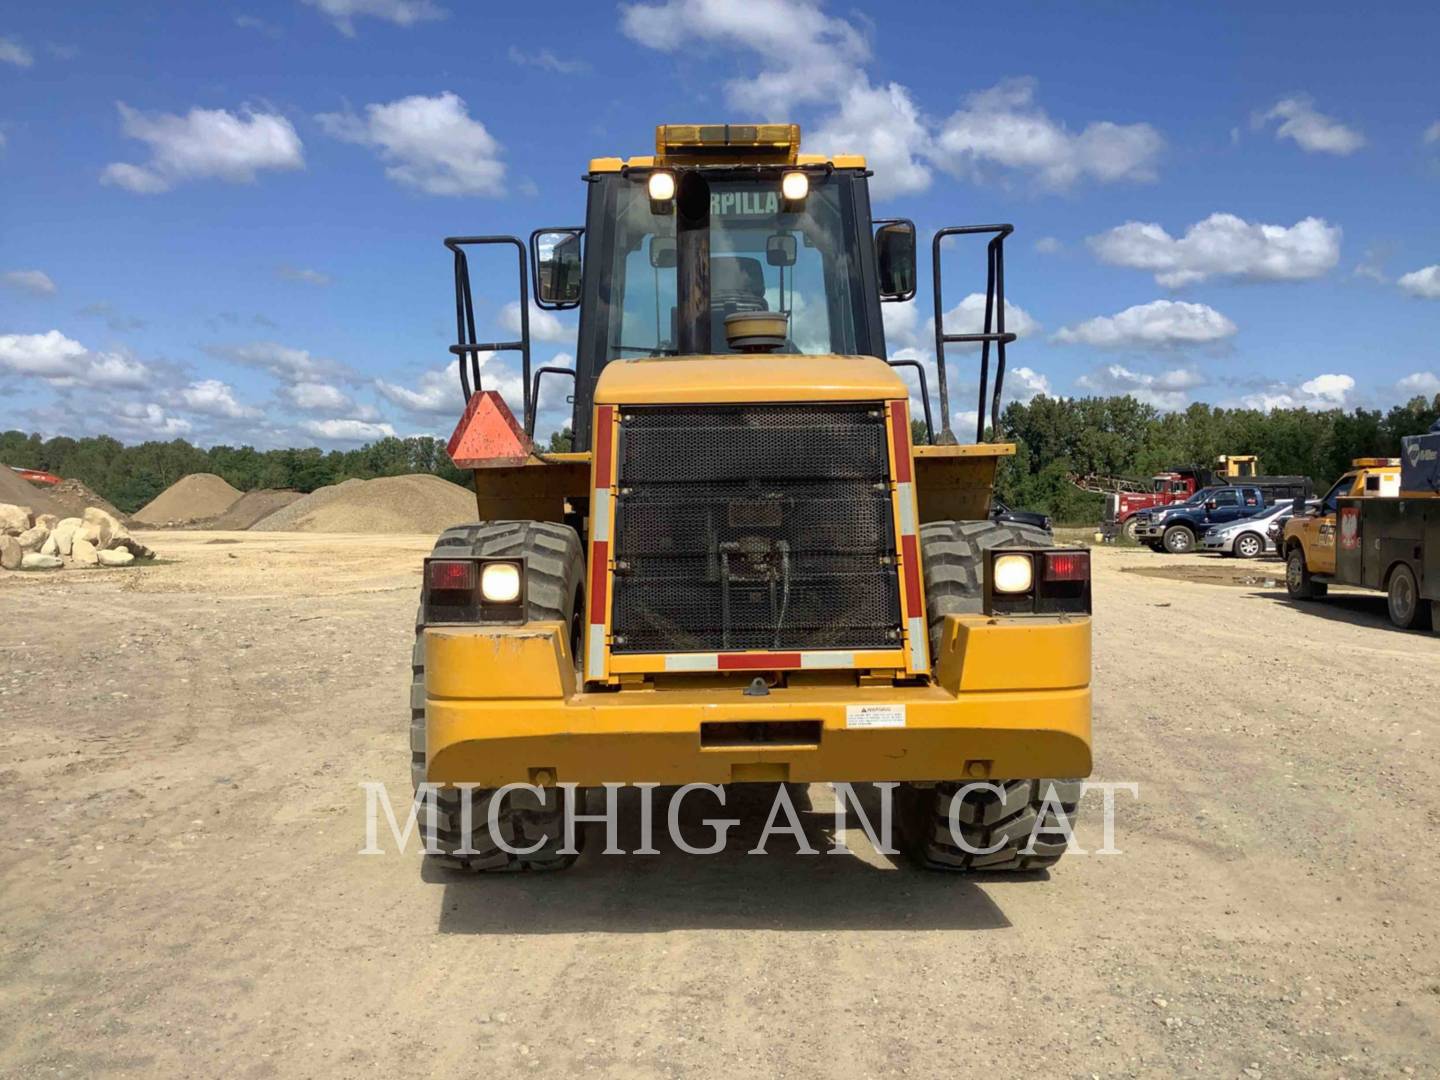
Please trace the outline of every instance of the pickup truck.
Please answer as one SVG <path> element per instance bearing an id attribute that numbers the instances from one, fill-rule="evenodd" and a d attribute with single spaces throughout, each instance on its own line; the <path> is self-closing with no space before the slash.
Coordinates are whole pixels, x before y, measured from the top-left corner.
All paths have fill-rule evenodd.
<path id="1" fill-rule="evenodd" d="M 1180 554 L 1196 551 L 1199 539 L 1212 527 L 1253 515 L 1273 504 L 1308 495 L 1308 483 L 1298 482 L 1292 487 L 1229 485 L 1203 488 L 1185 502 L 1141 512 L 1136 529 L 1137 540 L 1154 550 Z"/>
<path id="2" fill-rule="evenodd" d="M 1312 600 L 1326 596 L 1330 584 L 1346 585 L 1386 592 L 1389 620 L 1403 630 L 1422 624 L 1429 608 L 1434 628 L 1440 631 L 1440 464 L 1440 434 L 1402 438 L 1403 459 L 1357 459 L 1313 510 L 1293 516 L 1283 530 L 1287 589 L 1293 600 Z"/>

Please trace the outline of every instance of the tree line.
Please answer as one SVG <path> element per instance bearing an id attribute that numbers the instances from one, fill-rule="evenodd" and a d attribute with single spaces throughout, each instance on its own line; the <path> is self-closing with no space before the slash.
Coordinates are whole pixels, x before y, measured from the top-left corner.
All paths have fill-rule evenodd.
<path id="1" fill-rule="evenodd" d="M 1309 476 L 1323 489 L 1360 456 L 1398 456 L 1401 436 L 1423 432 L 1440 417 L 1440 397 L 1418 397 L 1388 410 L 1226 409 L 1197 403 L 1179 412 L 1165 412 L 1128 396 L 1060 399 L 1042 396 L 1006 407 L 1001 418 L 1001 438 L 1018 443 L 1016 456 L 1003 461 L 996 486 L 998 497 L 1011 506 L 1049 512 L 1059 523 L 1090 524 L 1100 519 L 1103 497 L 1078 490 L 1070 481 L 1072 475 L 1094 474 L 1140 478 L 1180 465 L 1212 466 L 1220 454 L 1257 454 L 1264 473 Z M 348 451 L 311 448 L 259 450 L 248 446 L 197 447 L 182 439 L 126 445 L 111 437 L 49 438 L 13 430 L 0 434 L 0 462 L 77 478 L 124 512 L 135 511 L 186 474 L 215 472 L 238 489 L 289 488 L 307 492 L 342 480 L 428 472 L 469 487 L 468 471 L 457 469 L 446 455 L 444 442 L 433 437 L 388 438 Z M 548 451 L 569 450 L 569 431 L 551 434 Z"/>
<path id="2" fill-rule="evenodd" d="M 1322 492 L 1360 456 L 1399 456 L 1402 436 L 1425 432 L 1440 416 L 1440 394 L 1430 401 L 1421 396 L 1387 410 L 1228 409 L 1197 403 L 1181 411 L 1165 412 L 1129 397 L 1057 399 L 1043 396 L 1008 406 L 1001 415 L 1001 438 L 1017 443 L 1016 457 L 1003 461 L 997 481 L 997 496 L 1009 505 L 1045 511 L 1064 524 L 1091 524 L 1101 519 L 1103 496 L 1085 493 L 1070 483 L 1070 476 L 1093 474 L 1141 479 L 1177 466 L 1194 465 L 1213 468 L 1219 455 L 1255 454 L 1264 474 L 1309 476 Z"/>

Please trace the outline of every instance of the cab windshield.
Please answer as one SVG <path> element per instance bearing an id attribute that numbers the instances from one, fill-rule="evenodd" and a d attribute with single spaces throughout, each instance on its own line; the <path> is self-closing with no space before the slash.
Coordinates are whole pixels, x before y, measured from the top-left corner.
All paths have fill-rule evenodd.
<path id="1" fill-rule="evenodd" d="M 1341 477 L 1323 499 L 1322 505 L 1324 513 L 1332 513 L 1336 511 L 1338 504 L 1338 498 L 1349 494 L 1357 474 L 1351 473 Z"/>
<path id="2" fill-rule="evenodd" d="M 778 310 L 789 314 L 789 330 L 781 352 L 815 354 L 876 354 L 878 343 L 866 328 L 858 240 L 868 236 L 869 222 L 857 223 L 853 193 L 847 184 L 833 176 L 814 174 L 809 195 L 798 212 L 786 212 L 776 175 L 752 173 L 743 178 L 711 178 L 710 257 L 711 351 L 729 353 L 724 327 L 727 314 Z M 599 283 L 595 320 L 584 335 L 595 350 L 595 370 L 612 360 L 677 355 L 677 282 L 675 213 L 653 214 L 643 176 L 610 176 L 597 180 L 587 242 L 587 279 Z"/>

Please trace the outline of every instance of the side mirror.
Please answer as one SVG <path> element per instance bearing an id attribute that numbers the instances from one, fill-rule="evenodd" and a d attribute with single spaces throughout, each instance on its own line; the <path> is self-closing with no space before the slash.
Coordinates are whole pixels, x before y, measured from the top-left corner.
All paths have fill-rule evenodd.
<path id="1" fill-rule="evenodd" d="M 884 222 L 876 231 L 875 240 L 879 279 L 879 293 L 883 302 L 902 302 L 912 299 L 916 291 L 917 272 L 916 265 L 916 230 L 913 222 L 901 219 Z"/>
<path id="2" fill-rule="evenodd" d="M 531 248 L 534 279 L 534 294 L 538 307 L 550 310 L 561 310 L 579 306 L 581 291 L 582 254 L 581 247 L 582 229 L 565 229 L 561 230 L 539 230 L 531 234 Z"/>
<path id="3" fill-rule="evenodd" d="M 797 244 L 794 236 L 787 233 L 781 233 L 767 237 L 766 246 L 767 265 L 781 267 L 790 267 L 795 264 L 797 257 Z"/>
<path id="4" fill-rule="evenodd" d="M 676 267 L 678 262 L 678 251 L 676 238 L 672 237 L 653 236 L 650 240 L 649 249 L 649 262 L 653 269 L 672 269 Z"/>

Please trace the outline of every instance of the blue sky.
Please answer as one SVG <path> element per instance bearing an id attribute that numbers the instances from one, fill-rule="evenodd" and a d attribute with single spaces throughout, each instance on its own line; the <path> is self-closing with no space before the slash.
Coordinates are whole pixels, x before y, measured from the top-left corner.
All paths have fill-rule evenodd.
<path id="1" fill-rule="evenodd" d="M 583 219 L 581 174 L 590 156 L 650 153 L 656 122 L 799 120 L 808 150 L 869 154 L 879 213 L 911 216 L 924 232 L 948 224 L 1011 220 L 1007 282 L 1022 340 L 1012 347 L 1009 396 L 1129 391 L 1166 409 L 1198 399 L 1222 404 L 1383 406 L 1440 388 L 1440 7 L 1421 3 L 1361 11 L 1348 4 L 823 5 L 796 0 L 645 0 L 632 4 L 485 5 L 467 0 L 240 0 L 233 3 L 15 4 L 0 18 L 0 426 L 63 434 L 345 447 L 386 434 L 450 433 L 460 393 L 444 351 L 453 333 L 447 234 L 527 231 Z M 972 317 L 983 268 L 976 251 L 947 256 L 948 329 Z M 930 297 L 887 311 L 891 351 L 934 362 L 925 343 Z M 515 288 L 509 262 L 480 269 L 481 315 L 500 336 Z M 536 362 L 573 352 L 573 320 L 539 321 Z M 969 419 L 972 358 L 952 353 L 958 426 Z M 486 363 L 490 383 L 515 393 L 515 363 L 504 355 Z M 542 431 L 564 421 L 558 406 L 541 417 Z"/>

